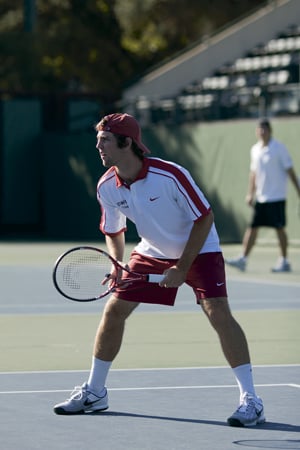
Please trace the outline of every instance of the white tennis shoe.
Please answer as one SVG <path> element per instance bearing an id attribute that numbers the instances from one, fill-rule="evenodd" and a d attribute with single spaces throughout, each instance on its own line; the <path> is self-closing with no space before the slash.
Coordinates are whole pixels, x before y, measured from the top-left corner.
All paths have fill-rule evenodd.
<path id="1" fill-rule="evenodd" d="M 246 270 L 246 262 L 244 258 L 242 257 L 238 257 L 240 258 L 229 259 L 225 259 L 225 263 L 229 265 L 238 269 L 243 272 Z"/>
<path id="2" fill-rule="evenodd" d="M 285 261 L 280 261 L 276 266 L 271 269 L 271 270 L 273 273 L 286 272 L 291 272 L 291 266 L 289 262 Z"/>
<path id="3" fill-rule="evenodd" d="M 71 394 L 70 398 L 65 401 L 54 406 L 54 413 L 61 415 L 67 415 L 82 414 L 86 412 L 104 411 L 104 410 L 108 409 L 108 397 L 106 388 L 104 395 L 100 397 L 93 393 L 88 390 L 89 389 L 87 383 L 85 383 L 81 386 L 75 387 Z"/>
<path id="4" fill-rule="evenodd" d="M 264 409 L 262 400 L 258 397 L 247 393 L 245 393 L 241 400 L 241 403 L 235 412 L 227 419 L 227 423 L 231 426 L 236 427 L 249 427 L 254 426 L 258 424 L 264 423 L 266 420 L 264 414 Z"/>

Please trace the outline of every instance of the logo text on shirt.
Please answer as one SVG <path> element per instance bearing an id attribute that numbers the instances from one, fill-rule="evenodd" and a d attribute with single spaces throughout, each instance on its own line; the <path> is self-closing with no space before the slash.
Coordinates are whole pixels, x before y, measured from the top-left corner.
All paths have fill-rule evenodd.
<path id="1" fill-rule="evenodd" d="M 126 200 L 121 200 L 123 201 L 117 202 L 117 206 L 121 208 L 127 208 L 129 207 Z"/>

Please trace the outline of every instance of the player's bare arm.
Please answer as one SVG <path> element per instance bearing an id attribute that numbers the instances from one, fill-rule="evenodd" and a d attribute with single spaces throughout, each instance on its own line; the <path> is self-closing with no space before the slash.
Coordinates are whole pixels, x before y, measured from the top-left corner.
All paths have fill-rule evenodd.
<path id="1" fill-rule="evenodd" d="M 196 257 L 199 253 L 208 235 L 212 225 L 214 221 L 214 217 L 211 210 L 208 215 L 202 217 L 199 221 L 195 222 L 191 230 L 188 240 L 181 256 L 176 265 L 168 269 L 164 274 L 166 275 L 164 279 L 160 284 L 161 286 L 168 287 L 178 287 L 184 283 L 186 279 L 187 274 L 192 264 Z"/>
<path id="2" fill-rule="evenodd" d="M 106 235 L 105 237 L 107 249 L 109 254 L 118 261 L 120 262 L 124 261 L 123 260 L 125 245 L 125 237 L 124 232 L 123 232 L 113 236 Z M 121 278 L 121 271 L 117 274 L 111 272 L 111 276 L 117 278 Z"/>
<path id="3" fill-rule="evenodd" d="M 300 184 L 298 180 L 297 176 L 293 168 L 291 168 L 287 170 L 289 176 L 293 184 L 294 185 L 299 197 L 300 197 Z"/>
<path id="4" fill-rule="evenodd" d="M 106 235 L 105 237 L 107 249 L 109 254 L 115 258 L 116 260 L 121 261 L 123 260 L 125 244 L 125 239 L 124 234 L 123 232 L 113 236 Z"/>
<path id="5" fill-rule="evenodd" d="M 252 170 L 249 175 L 249 179 L 248 190 L 246 197 L 246 202 L 249 206 L 253 206 L 254 199 L 255 193 L 255 187 L 256 183 L 255 178 L 255 174 Z"/>

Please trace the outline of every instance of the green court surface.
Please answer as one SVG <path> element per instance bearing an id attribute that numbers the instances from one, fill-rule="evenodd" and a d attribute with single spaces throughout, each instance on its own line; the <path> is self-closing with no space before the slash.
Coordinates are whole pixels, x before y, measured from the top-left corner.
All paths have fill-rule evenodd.
<path id="1" fill-rule="evenodd" d="M 98 315 L 86 315 L 0 316 L 1 362 L 1 371 L 69 370 L 86 369 L 90 366 L 93 340 L 98 321 Z M 121 351 L 114 363 L 113 368 L 144 368 L 222 366 L 226 365 L 217 337 L 202 313 L 174 313 L 135 313 L 129 320 Z M 300 311 L 254 312 L 236 312 L 236 317 L 246 332 L 252 356 L 252 362 L 257 365 L 272 364 L 299 364 L 300 333 L 299 335 Z"/>
<path id="2" fill-rule="evenodd" d="M 27 314 L 4 314 L 0 316 L 0 333 L 1 351 L 0 372 L 19 371 L 67 370 L 87 369 L 90 367 L 93 341 L 100 314 L 91 313 L 77 314 L 70 313 L 36 314 L 32 311 Z M 195 306 L 194 311 L 176 311 L 171 308 L 161 312 L 137 312 L 128 320 L 122 348 L 114 363 L 113 368 L 140 368 L 221 366 L 227 365 L 219 345 L 218 339 L 203 313 Z M 242 326 L 248 338 L 253 365 L 286 364 L 299 364 L 300 360 L 300 308 L 293 310 L 274 310 L 234 311 L 234 315 Z M 46 266 L 50 270 L 56 258 L 60 253 L 73 245 L 69 243 L 58 244 L 0 243 L 0 267 L 32 267 L 32 291 L 34 287 L 34 268 Z M 294 247 L 290 250 L 293 273 L 287 274 L 271 274 L 269 268 L 276 258 L 276 248 L 259 246 L 255 251 L 247 273 L 237 273 L 231 268 L 226 271 L 229 279 L 251 280 L 255 283 L 264 280 L 274 281 L 274 290 L 279 282 L 285 286 L 288 297 L 289 282 L 300 287 L 300 248 Z M 224 251 L 225 256 L 236 256 L 240 246 L 225 246 Z M 31 292 L 24 292 L 24 304 Z M 2 292 L 2 299 L 5 299 L 6 292 Z"/>

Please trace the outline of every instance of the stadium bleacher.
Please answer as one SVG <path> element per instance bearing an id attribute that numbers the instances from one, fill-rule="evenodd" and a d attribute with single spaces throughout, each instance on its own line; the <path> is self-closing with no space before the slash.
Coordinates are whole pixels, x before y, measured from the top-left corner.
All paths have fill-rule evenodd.
<path id="1" fill-rule="evenodd" d="M 179 123 L 196 120 L 218 120 L 223 119 L 255 117 L 259 115 L 278 116 L 299 114 L 300 94 L 300 25 L 292 25 L 267 42 L 256 46 L 241 57 L 220 67 L 210 76 L 195 81 L 186 86 L 176 97 L 162 99 L 154 101 L 145 98 L 140 99 L 136 105 L 137 113 L 142 116 L 147 109 L 147 115 L 151 122 Z"/>

